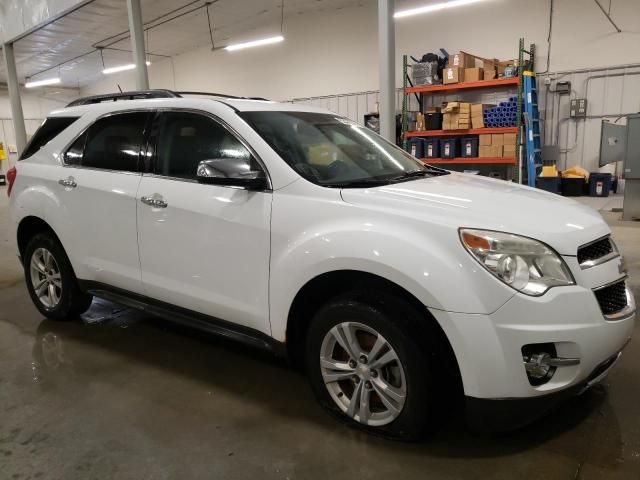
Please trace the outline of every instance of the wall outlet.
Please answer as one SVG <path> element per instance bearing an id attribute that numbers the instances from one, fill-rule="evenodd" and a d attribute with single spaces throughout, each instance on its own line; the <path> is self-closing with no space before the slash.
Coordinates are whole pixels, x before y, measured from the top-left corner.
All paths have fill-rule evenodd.
<path id="1" fill-rule="evenodd" d="M 545 76 L 544 79 L 544 85 L 549 85 L 551 84 L 551 80 L 550 76 Z"/>

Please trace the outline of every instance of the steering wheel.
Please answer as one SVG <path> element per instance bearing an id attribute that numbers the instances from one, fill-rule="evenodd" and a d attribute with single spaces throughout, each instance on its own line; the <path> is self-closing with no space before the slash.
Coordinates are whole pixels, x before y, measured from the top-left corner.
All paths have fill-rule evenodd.
<path id="1" fill-rule="evenodd" d="M 347 173 L 349 169 L 345 162 L 340 160 L 336 160 L 328 165 L 326 172 L 329 178 L 334 178 L 340 175 L 340 174 Z"/>

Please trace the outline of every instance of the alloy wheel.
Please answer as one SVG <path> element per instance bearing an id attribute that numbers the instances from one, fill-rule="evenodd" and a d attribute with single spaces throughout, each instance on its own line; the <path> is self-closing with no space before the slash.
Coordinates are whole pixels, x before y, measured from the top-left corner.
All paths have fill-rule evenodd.
<path id="1" fill-rule="evenodd" d="M 390 423 L 400 415 L 406 399 L 407 392 L 404 369 L 397 354 L 391 345 L 379 332 L 368 326 L 354 322 L 343 322 L 336 325 L 327 332 L 321 345 L 320 360 L 321 373 L 327 390 L 338 407 L 346 414 L 357 422 L 371 426 L 381 426 Z"/>
<path id="2" fill-rule="evenodd" d="M 61 300 L 62 292 L 62 281 L 60 269 L 52 253 L 45 248 L 40 247 L 33 252 L 30 263 L 30 274 L 32 286 L 36 296 L 46 310 L 51 310 L 55 309 Z"/>

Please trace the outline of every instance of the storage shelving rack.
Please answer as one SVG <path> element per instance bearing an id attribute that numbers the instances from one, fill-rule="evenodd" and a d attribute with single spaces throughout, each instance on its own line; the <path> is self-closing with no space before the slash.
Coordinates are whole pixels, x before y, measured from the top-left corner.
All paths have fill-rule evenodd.
<path id="1" fill-rule="evenodd" d="M 482 157 L 446 159 L 422 159 L 430 164 L 485 165 L 508 165 L 516 168 L 517 181 L 521 184 L 522 172 L 522 155 L 521 146 L 523 91 L 521 79 L 525 67 L 533 69 L 535 48 L 533 44 L 528 51 L 524 49 L 524 39 L 519 39 L 517 77 L 499 78 L 499 79 L 451 84 L 428 85 L 412 86 L 408 73 L 409 66 L 407 54 L 403 58 L 403 88 L 402 117 L 403 145 L 406 149 L 408 139 L 414 137 L 428 137 L 463 136 L 485 134 L 516 133 L 516 157 Z M 456 130 L 436 130 L 408 131 L 408 112 L 410 95 L 416 95 L 419 105 L 422 106 L 422 96 L 431 94 L 455 92 L 482 89 L 497 89 L 499 88 L 517 88 L 517 107 L 516 126 L 512 127 Z M 530 56 L 525 66 L 525 55 Z"/>

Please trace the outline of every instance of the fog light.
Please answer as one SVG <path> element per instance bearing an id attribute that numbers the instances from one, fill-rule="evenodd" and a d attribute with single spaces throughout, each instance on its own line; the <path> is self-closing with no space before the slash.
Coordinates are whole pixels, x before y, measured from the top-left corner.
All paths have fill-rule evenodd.
<path id="1" fill-rule="evenodd" d="M 548 360 L 552 358 L 548 353 L 536 353 L 528 357 L 523 356 L 523 360 L 525 364 L 525 368 L 530 382 L 533 385 L 540 385 L 545 383 L 550 380 L 555 372 L 555 368 L 549 364 Z"/>
<path id="2" fill-rule="evenodd" d="M 529 383 L 533 386 L 538 386 L 546 383 L 553 377 L 558 367 L 570 366 L 580 364 L 579 358 L 566 358 L 558 357 L 554 343 L 546 343 L 544 344 L 530 344 L 522 347 L 522 352 L 523 360 Z"/>

